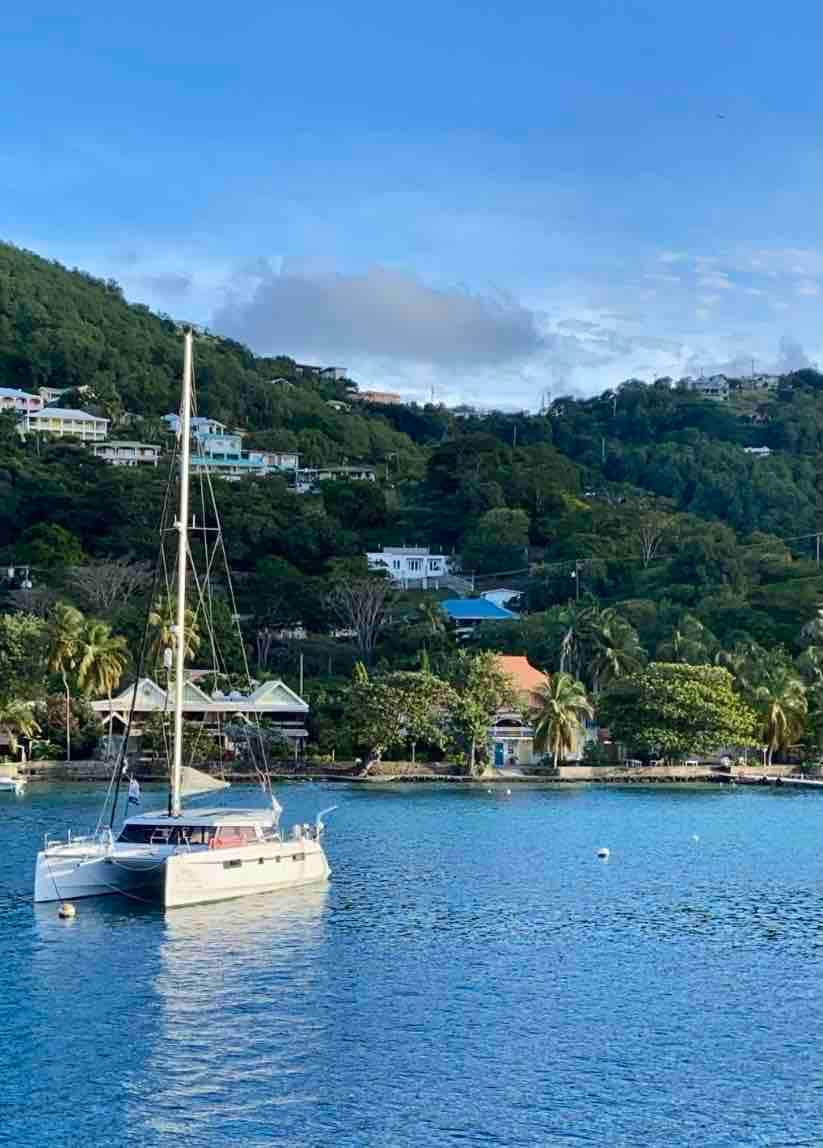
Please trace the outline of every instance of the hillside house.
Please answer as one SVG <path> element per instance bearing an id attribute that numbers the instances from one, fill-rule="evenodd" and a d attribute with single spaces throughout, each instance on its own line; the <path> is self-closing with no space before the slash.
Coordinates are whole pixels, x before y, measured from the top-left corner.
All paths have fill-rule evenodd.
<path id="1" fill-rule="evenodd" d="M 74 437 L 86 442 L 103 442 L 107 437 L 109 420 L 83 411 L 69 408 L 45 407 L 22 415 L 18 424 L 18 430 L 21 435 L 31 432 L 48 434 L 57 437 Z"/>
<path id="2" fill-rule="evenodd" d="M 367 390 L 352 393 L 350 397 L 354 400 L 373 404 L 392 405 L 402 405 L 404 400 L 399 394 L 392 392 L 385 392 L 379 391 Z"/>
<path id="3" fill-rule="evenodd" d="M 157 445 L 127 440 L 108 440 L 100 443 L 92 443 L 90 449 L 95 456 L 115 466 L 127 467 L 146 466 L 157 467 L 161 448 Z"/>
<path id="4" fill-rule="evenodd" d="M 385 547 L 379 551 L 366 553 L 368 568 L 372 570 L 386 570 L 391 580 L 406 589 L 418 589 L 439 588 L 439 582 L 449 571 L 449 559 L 444 555 L 431 554 L 428 548 L 418 547 Z"/>
<path id="5" fill-rule="evenodd" d="M 230 431 L 220 421 L 203 417 L 191 418 L 192 437 L 196 448 L 191 455 L 191 473 L 207 473 L 216 474 L 232 481 L 248 476 L 263 477 L 272 473 L 297 470 L 299 459 L 297 452 L 283 452 L 243 449 L 243 431 Z M 164 420 L 176 434 L 179 429 L 179 414 L 164 415 Z"/>
<path id="6" fill-rule="evenodd" d="M 483 622 L 516 620 L 517 615 L 492 601 L 481 598 L 458 598 L 442 600 L 439 605 L 448 619 L 456 624 L 456 632 L 459 637 L 465 637 L 471 634 L 474 629 Z"/>
<path id="7" fill-rule="evenodd" d="M 18 415 L 24 415 L 41 410 L 44 404 L 43 395 L 34 395 L 16 388 L 0 387 L 0 412 L 12 412 Z"/>
<path id="8" fill-rule="evenodd" d="M 376 472 L 374 467 L 362 465 L 346 465 L 344 466 L 335 466 L 296 468 L 293 489 L 299 494 L 314 493 L 319 490 L 319 484 L 325 481 L 357 481 L 376 482 Z"/>

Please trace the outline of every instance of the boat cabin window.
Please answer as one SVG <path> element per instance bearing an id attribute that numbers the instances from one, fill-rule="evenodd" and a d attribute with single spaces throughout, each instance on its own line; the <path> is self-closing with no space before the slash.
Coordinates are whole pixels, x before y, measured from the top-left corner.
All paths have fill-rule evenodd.
<path id="1" fill-rule="evenodd" d="M 120 842 L 147 844 L 180 845 L 208 845 L 215 836 L 216 831 L 214 826 L 180 826 L 140 824 L 128 824 L 123 827 L 118 839 Z"/>

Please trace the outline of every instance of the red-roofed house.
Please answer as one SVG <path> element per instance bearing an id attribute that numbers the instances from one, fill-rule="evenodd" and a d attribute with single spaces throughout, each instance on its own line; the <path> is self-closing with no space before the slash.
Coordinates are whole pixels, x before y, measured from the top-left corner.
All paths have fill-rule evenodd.
<path id="1" fill-rule="evenodd" d="M 499 711 L 490 730 L 490 759 L 497 768 L 535 764 L 542 755 L 535 752 L 533 746 L 534 728 L 529 718 L 540 706 L 540 689 L 549 683 L 547 675 L 531 665 L 526 657 L 497 654 L 496 659 L 499 668 L 504 671 L 513 683 L 518 695 L 519 709 L 507 709 Z M 595 725 L 587 720 L 578 744 L 573 748 L 570 758 L 579 758 L 586 741 L 596 736 Z"/>

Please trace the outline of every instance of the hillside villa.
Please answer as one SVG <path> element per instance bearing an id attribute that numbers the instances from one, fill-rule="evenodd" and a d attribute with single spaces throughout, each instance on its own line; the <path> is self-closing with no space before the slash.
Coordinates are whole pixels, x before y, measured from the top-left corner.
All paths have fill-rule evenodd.
<path id="1" fill-rule="evenodd" d="M 90 449 L 95 456 L 115 466 L 133 467 L 138 466 L 148 466 L 157 467 L 161 447 L 157 445 L 128 440 L 108 440 L 91 444 Z"/>
<path id="2" fill-rule="evenodd" d="M 388 546 L 376 552 L 368 552 L 366 556 L 368 568 L 372 570 L 385 570 L 392 581 L 407 589 L 426 589 L 439 587 L 439 580 L 449 573 L 449 558 L 441 554 L 431 554 L 427 547 L 392 547 Z"/>

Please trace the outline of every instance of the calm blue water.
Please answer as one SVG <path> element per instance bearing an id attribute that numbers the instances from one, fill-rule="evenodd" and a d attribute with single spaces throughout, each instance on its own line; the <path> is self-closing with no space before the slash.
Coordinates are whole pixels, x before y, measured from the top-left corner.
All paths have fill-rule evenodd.
<path id="1" fill-rule="evenodd" d="M 821 795 L 815 792 L 610 790 L 515 791 L 510 800 L 465 789 L 284 787 L 285 821 L 307 819 L 336 800 L 326 845 L 335 874 L 327 889 L 173 911 L 100 900 L 80 902 L 74 922 L 59 922 L 54 906 L 35 907 L 13 894 L 29 894 L 35 852 L 43 831 L 94 824 L 99 788 L 33 787 L 25 798 L 0 797 L 0 1027 L 4 1049 L 0 1095 L 0 1142 L 20 1146 L 268 1146 L 357 1148 L 419 1146 L 820 1145 L 823 1141 L 823 983 L 821 979 Z M 607 863 L 593 855 L 601 844 L 612 849 Z M 232 790 L 231 800 L 241 804 L 250 794 Z"/>

